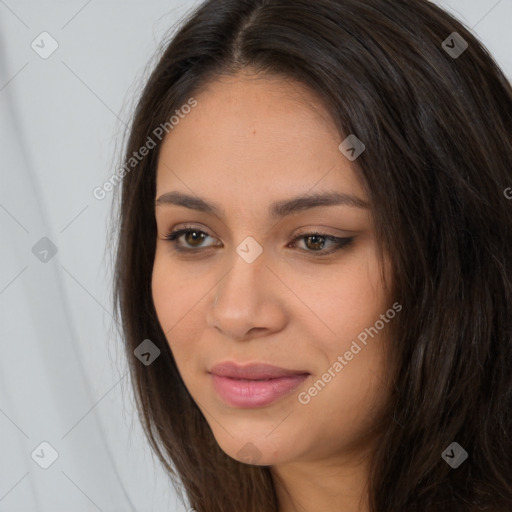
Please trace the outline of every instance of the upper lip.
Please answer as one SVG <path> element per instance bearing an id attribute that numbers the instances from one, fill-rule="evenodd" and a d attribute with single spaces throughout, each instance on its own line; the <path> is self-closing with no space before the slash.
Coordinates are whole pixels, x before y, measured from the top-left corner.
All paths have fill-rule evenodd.
<path id="1" fill-rule="evenodd" d="M 252 380 L 269 379 L 297 375 L 306 375 L 310 373 L 303 370 L 292 370 L 266 364 L 258 363 L 250 364 L 242 366 L 232 362 L 226 362 L 215 365 L 211 368 L 210 373 L 220 376 L 237 379 L 245 379 Z"/>

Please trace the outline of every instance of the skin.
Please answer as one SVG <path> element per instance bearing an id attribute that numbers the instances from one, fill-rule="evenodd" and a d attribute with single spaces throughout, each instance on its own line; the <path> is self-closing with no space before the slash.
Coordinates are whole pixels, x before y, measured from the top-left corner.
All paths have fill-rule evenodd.
<path id="1" fill-rule="evenodd" d="M 343 140 L 316 96 L 301 85 L 277 77 L 253 76 L 245 72 L 215 80 L 195 96 L 199 104 L 165 138 L 158 160 L 156 198 L 175 190 L 218 203 L 222 210 L 221 217 L 166 203 L 155 207 L 158 235 L 152 283 L 154 305 L 185 385 L 203 413 L 220 447 L 230 456 L 243 462 L 239 450 L 250 441 L 260 454 L 257 464 L 270 466 L 276 483 L 281 512 L 331 510 L 368 511 L 365 484 L 369 467 L 368 455 L 379 439 L 376 428 L 389 388 L 386 383 L 386 327 L 379 332 L 306 406 L 298 402 L 298 393 L 311 387 L 351 345 L 356 336 L 377 321 L 392 306 L 382 285 L 371 209 L 344 205 L 316 207 L 272 221 L 267 215 L 268 204 L 310 192 L 339 191 L 368 201 L 354 166 L 337 148 Z M 242 364 L 261 362 L 289 369 L 305 370 L 311 374 L 299 389 L 269 405 L 252 409 L 227 406 L 215 392 L 208 369 L 225 360 Z M 209 235 L 202 241 L 183 234 L 177 244 L 191 249 L 195 254 L 179 253 L 165 237 L 169 231 L 190 224 Z M 356 236 L 354 243 L 327 256 L 318 256 L 336 246 L 331 241 L 317 242 L 295 236 L 316 231 L 339 237 Z M 250 235 L 264 250 L 253 263 L 247 263 L 235 250 Z"/>

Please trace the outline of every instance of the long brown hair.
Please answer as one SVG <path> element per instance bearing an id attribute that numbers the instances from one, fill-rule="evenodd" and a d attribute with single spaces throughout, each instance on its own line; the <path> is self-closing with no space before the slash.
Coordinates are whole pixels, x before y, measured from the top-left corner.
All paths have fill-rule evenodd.
<path id="1" fill-rule="evenodd" d="M 196 8 L 168 42 L 137 103 L 124 152 L 125 163 L 151 138 L 155 147 L 123 174 L 116 223 L 117 237 L 114 297 L 139 413 L 150 444 L 176 484 L 184 488 L 190 505 L 198 512 L 278 512 L 278 503 L 270 468 L 243 464 L 226 455 L 216 443 L 209 425 L 185 387 L 155 312 L 150 287 L 157 235 L 154 209 L 156 168 L 161 142 L 154 132 L 216 76 L 250 68 L 260 73 L 294 79 L 313 90 L 324 103 L 340 131 L 340 142 L 352 132 L 367 145 L 357 162 L 359 175 L 371 201 L 380 250 L 392 256 L 394 299 L 404 305 L 389 354 L 398 368 L 389 405 L 389 421 L 374 455 L 369 487 L 371 512 L 512 510 L 512 203 L 503 192 L 512 185 L 512 87 L 490 54 L 463 24 L 427 0 L 208 0 Z M 159 357 L 147 367 L 134 356 L 134 350 L 148 338 L 162 351 Z M 468 451 L 468 459 L 455 470 L 440 455 L 454 441 Z"/>

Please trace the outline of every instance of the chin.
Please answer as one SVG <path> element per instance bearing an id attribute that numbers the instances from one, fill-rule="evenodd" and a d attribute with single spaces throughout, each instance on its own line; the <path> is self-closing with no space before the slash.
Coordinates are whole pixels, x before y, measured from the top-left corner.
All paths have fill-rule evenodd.
<path id="1" fill-rule="evenodd" d="M 261 466 L 267 466 L 279 464 L 290 461 L 296 454 L 296 444 L 292 442 L 284 444 L 282 434 L 272 439 L 266 434 L 257 433 L 259 434 L 232 437 L 222 430 L 221 438 L 215 437 L 221 449 L 230 457 L 242 463 Z M 294 445 L 293 454 L 289 453 Z"/>

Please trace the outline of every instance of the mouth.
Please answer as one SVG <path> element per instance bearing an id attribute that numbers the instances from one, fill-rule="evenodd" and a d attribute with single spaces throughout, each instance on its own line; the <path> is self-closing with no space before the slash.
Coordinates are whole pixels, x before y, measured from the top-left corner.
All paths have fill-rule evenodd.
<path id="1" fill-rule="evenodd" d="M 309 377 L 310 373 L 304 370 L 291 370 L 264 364 L 254 364 L 242 366 L 229 362 L 216 365 L 208 372 L 212 378 L 214 389 L 221 399 L 228 405 L 239 408 L 252 408 L 266 406 L 289 394 L 300 385 Z"/>

